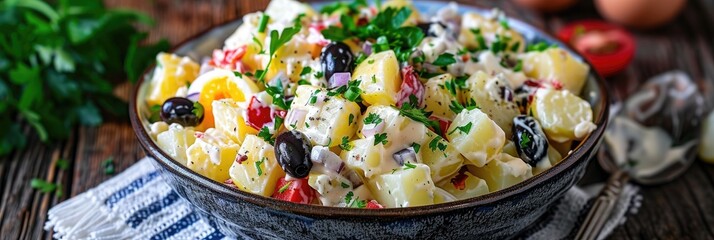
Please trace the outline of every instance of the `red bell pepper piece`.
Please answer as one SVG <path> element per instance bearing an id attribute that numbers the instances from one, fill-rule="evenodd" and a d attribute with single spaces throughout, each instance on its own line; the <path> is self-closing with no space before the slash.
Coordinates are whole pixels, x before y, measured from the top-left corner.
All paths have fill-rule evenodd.
<path id="1" fill-rule="evenodd" d="M 414 95 L 418 99 L 418 103 L 420 106 L 424 99 L 425 88 L 423 84 L 419 81 L 415 71 L 412 66 L 406 66 L 401 70 L 402 76 L 402 81 L 401 85 L 400 90 L 397 94 L 396 102 L 398 107 L 401 107 L 403 103 L 408 102 L 411 95 Z"/>
<path id="2" fill-rule="evenodd" d="M 288 111 L 274 109 L 262 103 L 254 96 L 250 100 L 249 106 L 247 110 L 247 117 L 246 121 L 248 125 L 258 130 L 262 128 L 268 123 L 273 122 L 275 116 L 279 116 L 283 119 Z"/>
<path id="3" fill-rule="evenodd" d="M 274 198 L 286 201 L 305 204 L 309 204 L 313 202 L 317 197 L 317 192 L 309 186 L 307 178 L 295 179 L 287 181 L 281 177 L 276 185 L 276 188 L 272 196 Z"/>

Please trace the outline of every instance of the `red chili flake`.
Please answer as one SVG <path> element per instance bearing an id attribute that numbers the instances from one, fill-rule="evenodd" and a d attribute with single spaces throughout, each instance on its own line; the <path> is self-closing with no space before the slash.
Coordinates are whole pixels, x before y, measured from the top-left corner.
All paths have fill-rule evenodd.
<path id="1" fill-rule="evenodd" d="M 561 82 L 557 80 L 552 80 L 551 83 L 553 87 L 557 90 L 562 90 L 563 86 L 562 82 Z"/>

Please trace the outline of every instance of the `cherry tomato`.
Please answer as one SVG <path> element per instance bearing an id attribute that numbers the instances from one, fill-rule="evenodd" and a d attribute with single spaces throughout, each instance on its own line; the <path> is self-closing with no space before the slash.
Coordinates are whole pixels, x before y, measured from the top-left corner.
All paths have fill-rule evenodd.
<path id="1" fill-rule="evenodd" d="M 284 118 L 287 112 L 283 110 L 277 110 L 270 107 L 262 103 L 254 96 L 253 96 L 249 104 L 247 111 L 247 117 L 246 121 L 248 125 L 258 130 L 262 128 L 268 123 L 273 122 L 275 116 L 279 116 L 282 118 Z"/>
<path id="2" fill-rule="evenodd" d="M 564 42 L 568 43 L 572 46 L 592 64 L 597 72 L 604 76 L 610 76 L 623 70 L 630 63 L 634 56 L 636 45 L 633 37 L 628 31 L 618 26 L 598 20 L 585 20 L 572 23 L 562 28 L 558 33 L 558 37 Z M 593 50 L 593 46 L 599 46 L 600 49 Z M 600 34 L 591 35 L 594 32 Z"/>
<path id="3" fill-rule="evenodd" d="M 296 179 L 287 181 L 281 177 L 276 185 L 276 188 L 272 196 L 274 198 L 286 201 L 305 204 L 309 204 L 313 202 L 317 197 L 317 192 L 309 186 L 307 178 Z"/>
<path id="4" fill-rule="evenodd" d="M 403 103 L 410 101 L 410 96 L 413 95 L 418 99 L 420 106 L 423 101 L 425 89 L 424 85 L 419 81 L 415 71 L 412 66 L 406 66 L 401 70 L 402 76 L 402 81 L 401 85 L 400 90 L 397 94 L 396 102 L 398 107 L 401 107 Z"/>
<path id="5" fill-rule="evenodd" d="M 226 69 L 233 70 L 241 70 L 243 67 L 240 61 L 246 53 L 246 47 L 245 45 L 235 49 L 219 50 L 214 50 L 213 54 L 212 63 L 215 66 Z"/>
<path id="6" fill-rule="evenodd" d="M 380 209 L 385 208 L 375 200 L 372 200 L 368 202 L 366 206 L 367 209 Z"/>

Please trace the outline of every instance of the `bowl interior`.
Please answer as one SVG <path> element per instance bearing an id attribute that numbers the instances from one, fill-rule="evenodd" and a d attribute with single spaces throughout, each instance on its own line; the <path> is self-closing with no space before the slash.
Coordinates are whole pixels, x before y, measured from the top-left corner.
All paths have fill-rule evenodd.
<path id="1" fill-rule="evenodd" d="M 225 194 L 261 205 L 298 213 L 307 213 L 324 212 L 325 208 L 329 208 L 328 213 L 341 215 L 358 216 L 367 212 L 376 213 L 373 215 L 396 216 L 404 214 L 407 208 L 411 214 L 425 214 L 482 204 L 491 203 L 526 190 L 536 184 L 554 176 L 568 168 L 577 161 L 586 161 L 588 156 L 579 153 L 599 146 L 599 141 L 606 125 L 608 113 L 607 94 L 605 83 L 595 72 L 592 66 L 581 96 L 592 105 L 594 116 L 594 122 L 598 127 L 592 134 L 582 141 L 575 144 L 572 152 L 556 165 L 541 173 L 509 188 L 470 199 L 426 206 L 395 209 L 383 209 L 379 211 L 371 211 L 360 209 L 338 208 L 298 204 L 276 200 L 237 190 L 199 175 L 178 162 L 172 159 L 155 144 L 148 134 L 148 123 L 149 108 L 144 101 L 146 97 L 153 68 L 148 69 L 143 79 L 139 82 L 132 101 L 130 112 L 135 131 L 143 147 L 148 151 L 154 153 L 157 161 L 169 170 L 190 179 L 212 191 L 218 194 Z M 173 52 L 179 55 L 188 56 L 195 60 L 200 60 L 211 55 L 213 50 L 222 47 L 224 40 L 232 34 L 243 22 L 239 19 L 211 29 L 203 33 L 199 34 L 176 47 Z M 517 19 L 509 18 L 510 27 L 520 32 L 529 43 L 542 42 L 557 44 L 580 60 L 586 62 L 586 60 L 564 44 L 540 30 Z M 445 5 L 445 2 L 427 1 L 415 1 L 415 5 L 421 12 L 432 14 Z M 488 15 L 490 11 L 466 5 L 459 5 L 459 12 L 476 12 Z M 308 209 L 324 209 L 322 211 L 312 211 Z M 326 3 L 315 3 L 317 7 Z"/>

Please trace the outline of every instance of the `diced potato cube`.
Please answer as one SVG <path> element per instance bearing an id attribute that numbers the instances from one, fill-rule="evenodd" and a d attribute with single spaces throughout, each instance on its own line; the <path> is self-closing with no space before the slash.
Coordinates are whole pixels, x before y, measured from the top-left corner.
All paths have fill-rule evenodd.
<path id="1" fill-rule="evenodd" d="M 404 207 L 428 205 L 434 203 L 434 183 L 431 179 L 430 174 L 429 167 L 423 164 L 414 164 L 415 168 L 408 168 L 400 169 L 393 173 L 382 174 L 368 181 L 369 187 L 374 196 L 379 203 L 386 207 Z"/>
<path id="2" fill-rule="evenodd" d="M 482 167 L 472 167 L 468 169 L 473 175 L 486 181 L 489 191 L 493 192 L 510 187 L 527 179 L 533 176 L 531 166 L 527 164 L 519 158 L 513 157 L 505 153 L 501 153 L 497 158 Z"/>
<path id="3" fill-rule="evenodd" d="M 191 128 L 185 128 L 178 124 L 174 123 L 169 126 L 168 130 L 158 134 L 157 137 L 157 145 L 165 152 L 178 161 L 184 165 L 186 165 L 187 160 L 186 151 L 195 141 L 194 130 Z"/>
<path id="4" fill-rule="evenodd" d="M 411 10 L 411 14 L 410 15 L 407 19 L 402 25 L 403 26 L 414 26 L 418 24 L 420 19 L 419 15 L 419 11 L 415 8 L 412 1 L 410 0 L 389 0 L 391 1 L 387 1 L 383 4 L 382 5 L 382 9 L 385 9 L 389 7 L 397 9 L 397 10 L 402 8 L 405 7 L 409 8 Z"/>
<path id="5" fill-rule="evenodd" d="M 361 200 L 374 200 L 374 198 L 370 190 L 366 184 L 363 184 L 353 190 L 354 198 L 357 198 Z"/>
<path id="6" fill-rule="evenodd" d="M 425 111 L 432 112 L 432 115 L 447 120 L 452 120 L 455 116 L 455 114 L 449 107 L 452 101 L 460 102 L 461 91 L 456 91 L 454 95 L 446 88 L 447 84 L 453 84 L 454 77 L 450 74 L 443 74 L 429 79 L 425 84 L 425 89 L 423 107 Z"/>
<path id="7" fill-rule="evenodd" d="M 273 146 L 266 142 L 262 139 L 254 135 L 248 135 L 245 139 L 238 153 L 230 168 L 230 177 L 238 188 L 244 191 L 268 197 L 273 194 L 278 179 L 286 175 L 276 160 Z"/>
<path id="8" fill-rule="evenodd" d="M 514 157 L 519 157 L 516 147 L 513 141 L 509 140 L 508 139 L 502 150 L 502 152 L 510 155 Z"/>
<path id="9" fill-rule="evenodd" d="M 373 136 L 362 139 L 358 139 L 351 142 L 352 149 L 348 151 L 341 151 L 341 158 L 344 160 L 348 167 L 355 171 L 358 175 L 364 179 L 367 179 L 385 173 L 390 172 L 401 167 L 393 158 L 392 154 L 386 154 L 387 150 L 384 144 L 374 144 L 375 140 Z"/>
<path id="10" fill-rule="evenodd" d="M 478 109 L 469 110 L 465 109 L 455 117 L 447 132 L 447 136 L 451 144 L 472 164 L 478 167 L 482 167 L 494 158 L 500 153 L 506 141 L 504 133 L 498 125 L 485 114 Z"/>
<path id="11" fill-rule="evenodd" d="M 313 59 L 314 58 L 319 57 L 322 47 L 322 46 L 316 43 L 307 42 L 307 28 L 303 28 L 303 30 L 296 36 L 279 48 L 273 56 L 272 62 L 270 62 L 270 66 L 266 66 L 271 59 L 267 57 L 262 58 L 262 69 L 268 68 L 265 79 L 272 79 L 277 76 L 280 72 L 284 72 L 292 82 L 297 82 L 300 78 L 300 74 L 305 66 L 309 66 Z M 267 48 L 272 40 L 270 36 L 267 36 L 265 42 L 264 47 L 268 52 Z"/>
<path id="12" fill-rule="evenodd" d="M 284 122 L 285 127 L 289 130 L 295 129 L 303 133 L 315 144 L 333 147 L 339 145 L 343 137 L 351 138 L 354 134 L 357 128 L 357 124 L 355 123 L 360 116 L 360 109 L 359 105 L 355 103 L 338 96 L 327 96 L 327 90 L 307 85 L 302 85 L 297 88 L 296 96 L 292 103 L 289 111 Z"/>
<path id="13" fill-rule="evenodd" d="M 220 131 L 212 128 L 203 133 L 198 133 L 195 142 L 187 150 L 187 167 L 198 173 L 215 181 L 222 182 L 229 178 L 228 172 L 238 153 L 239 145 L 235 143 Z"/>
<path id="14" fill-rule="evenodd" d="M 434 192 L 434 204 L 436 204 L 450 202 L 458 200 L 457 198 L 450 193 L 438 187 L 435 187 Z"/>
<path id="15" fill-rule="evenodd" d="M 544 131 L 550 139 L 562 143 L 571 140 L 581 140 L 597 127 L 592 123 L 593 115 L 590 104 L 568 91 L 549 89 L 539 89 L 536 93 L 529 107 L 529 114 L 532 114 L 540 123 Z"/>
<path id="16" fill-rule="evenodd" d="M 358 65 L 355 69 L 352 76 L 352 81 L 361 81 L 359 87 L 362 91 L 361 97 L 366 104 L 371 105 L 396 105 L 395 97 L 400 89 L 402 81 L 398 62 L 395 54 L 392 50 L 388 50 L 371 55 Z"/>
<path id="17" fill-rule="evenodd" d="M 449 179 L 440 182 L 436 185 L 454 196 L 458 199 L 467 199 L 475 197 L 489 193 L 489 188 L 485 180 L 482 179 L 475 176 L 467 171 L 458 174 Z"/>
<path id="18" fill-rule="evenodd" d="M 346 178 L 336 173 L 332 172 L 327 173 L 325 172 L 311 171 L 308 177 L 308 184 L 319 193 L 320 199 L 323 206 L 337 206 L 340 202 L 344 202 L 344 199 L 348 192 L 353 191 L 352 183 Z"/>
<path id="19" fill-rule="evenodd" d="M 220 100 L 213 101 L 212 105 L 215 124 L 215 128 L 221 131 L 235 142 L 241 144 L 246 136 L 247 135 L 257 135 L 258 131 L 255 129 L 247 125 L 243 117 L 245 110 L 240 108 L 238 104 L 233 99 L 222 99 Z"/>
<path id="20" fill-rule="evenodd" d="M 463 91 L 462 98 L 462 103 L 474 101 L 482 111 L 487 114 L 489 118 L 493 120 L 504 132 L 506 137 L 510 139 L 513 123 L 513 118 L 519 115 L 520 113 L 517 103 L 514 100 L 513 93 L 508 82 L 503 75 L 499 74 L 493 77 L 482 71 L 478 71 L 469 78 L 466 82 L 466 87 Z"/>
<path id="21" fill-rule="evenodd" d="M 467 13 L 462 16 L 461 28 L 458 40 L 461 44 L 470 49 L 477 49 L 492 48 L 494 42 L 498 41 L 506 43 L 503 50 L 507 52 L 523 52 L 525 48 L 525 42 L 523 37 L 516 31 L 512 29 L 504 27 L 499 20 L 487 18 L 477 13 Z M 478 36 L 483 37 L 483 43 L 487 46 L 483 46 Z"/>
<path id="22" fill-rule="evenodd" d="M 441 137 L 431 132 L 427 134 L 428 140 L 421 145 L 419 153 L 421 154 L 421 158 L 424 164 L 428 165 L 430 167 L 432 179 L 438 182 L 457 172 L 464 162 L 464 158 L 454 146 L 454 145 L 450 143 Z"/>
<path id="23" fill-rule="evenodd" d="M 576 95 L 580 93 L 586 81 L 589 70 L 588 66 L 579 60 L 574 58 L 570 53 L 560 48 L 551 48 L 540 52 L 532 52 L 527 54 L 523 61 L 523 70 L 528 77 L 543 80 L 556 81 L 562 84 L 563 88 Z"/>

